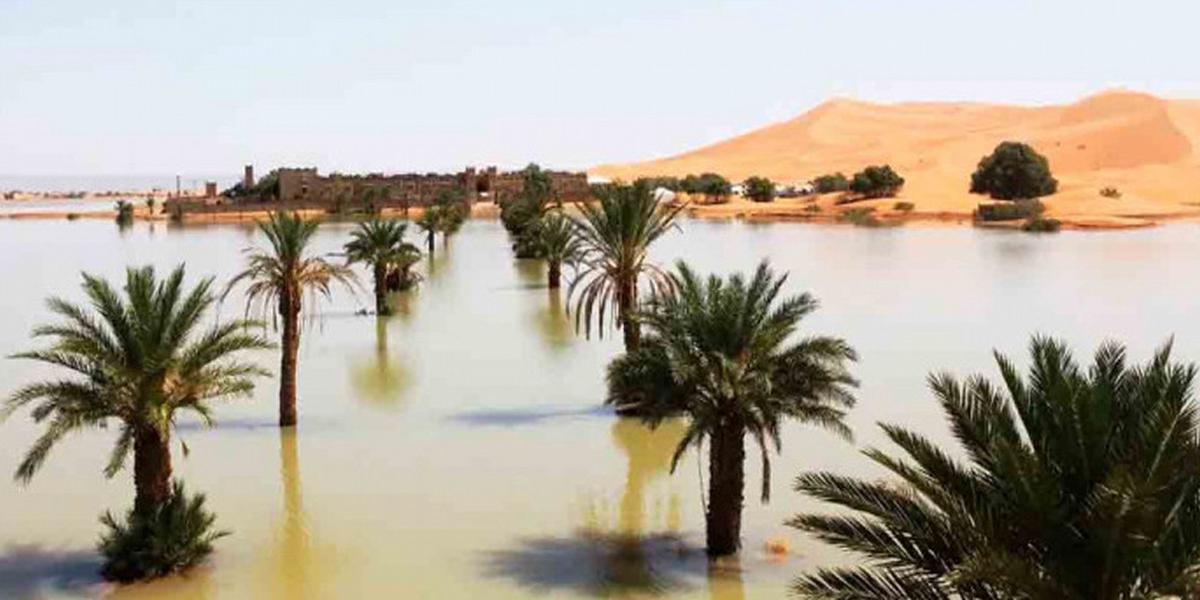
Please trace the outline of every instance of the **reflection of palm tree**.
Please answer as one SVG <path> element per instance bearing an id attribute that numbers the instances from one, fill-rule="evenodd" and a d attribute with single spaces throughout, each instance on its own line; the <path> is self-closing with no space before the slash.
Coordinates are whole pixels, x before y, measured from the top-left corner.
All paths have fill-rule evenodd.
<path id="1" fill-rule="evenodd" d="M 376 340 L 374 356 L 368 361 L 354 365 L 352 381 L 358 394 L 378 404 L 394 404 L 408 385 L 408 373 L 402 364 L 393 362 L 390 357 L 387 328 L 390 318 L 377 318 L 375 324 L 375 336 Z M 397 304 L 398 312 L 402 313 L 405 309 L 403 304 Z"/>
<path id="2" fill-rule="evenodd" d="M 612 435 L 616 444 L 627 457 L 627 476 L 618 514 L 618 530 L 622 535 L 636 538 L 646 535 L 644 500 L 646 486 L 654 479 L 668 472 L 675 449 L 683 435 L 685 428 L 681 421 L 666 421 L 656 429 L 651 429 L 636 419 L 620 418 L 612 426 Z"/>
<path id="3" fill-rule="evenodd" d="M 712 600 L 745 600 L 744 582 L 742 576 L 742 569 L 737 557 L 727 557 L 721 559 L 708 562 L 708 575 L 709 595 Z"/>
<path id="4" fill-rule="evenodd" d="M 574 335 L 570 320 L 563 307 L 560 290 L 554 289 L 549 289 L 547 295 L 548 301 L 544 306 L 540 306 L 533 317 L 543 341 L 551 350 L 561 350 L 569 346 L 574 339 Z"/>
<path id="5" fill-rule="evenodd" d="M 284 500 L 284 520 L 282 534 L 280 538 L 280 561 L 278 582 L 283 585 L 284 597 L 293 598 L 304 597 L 306 588 L 304 575 L 308 570 L 307 562 L 311 552 L 311 542 L 304 514 L 301 483 L 298 462 L 297 433 L 294 428 L 281 429 L 280 444 L 281 476 Z"/>

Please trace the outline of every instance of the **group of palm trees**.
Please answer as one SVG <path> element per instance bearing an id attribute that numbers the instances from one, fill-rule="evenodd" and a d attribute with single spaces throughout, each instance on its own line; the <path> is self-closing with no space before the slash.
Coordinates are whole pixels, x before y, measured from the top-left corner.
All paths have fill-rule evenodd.
<path id="1" fill-rule="evenodd" d="M 796 490 L 844 509 L 839 514 L 800 514 L 787 523 L 864 558 L 861 566 L 816 571 L 797 580 L 796 593 L 818 598 L 1103 598 L 1197 597 L 1200 585 L 1200 426 L 1192 396 L 1197 369 L 1173 362 L 1167 345 L 1144 366 L 1127 366 L 1123 347 L 1105 344 L 1087 369 L 1079 367 L 1061 342 L 1035 337 L 1028 376 L 998 354 L 1002 387 L 979 377 L 932 376 L 929 382 L 965 452 L 948 451 L 909 429 L 884 424 L 886 435 L 907 457 L 871 448 L 864 454 L 895 477 L 890 481 L 868 481 L 830 473 L 805 473 L 796 480 Z M 318 223 L 280 212 L 258 225 L 270 246 L 247 250 L 247 267 L 233 278 L 224 293 L 244 285 L 248 311 L 262 320 L 235 319 L 201 330 L 208 311 L 219 300 L 210 278 L 187 290 L 182 266 L 160 280 L 151 267 L 127 270 L 123 294 L 101 278 L 83 275 L 88 307 L 52 298 L 48 305 L 61 322 L 33 330 L 49 347 L 16 355 L 60 367 L 71 376 L 27 385 L 9 398 L 4 414 L 26 407 L 46 429 L 20 463 L 15 477 L 25 482 L 37 472 L 53 446 L 71 431 L 117 421 L 121 429 L 104 473 L 111 477 L 134 455 L 135 502 L 125 524 L 107 515 L 110 531 L 102 545 L 115 579 L 160 575 L 201 559 L 216 536 L 200 495 L 189 499 L 171 479 L 170 446 L 177 413 L 190 411 L 209 422 L 211 400 L 249 396 L 264 370 L 242 358 L 243 352 L 275 347 L 259 333 L 268 320 L 280 327 L 279 425 L 295 426 L 297 356 L 304 315 L 338 286 L 354 289 L 359 284 L 349 265 L 361 262 L 372 271 L 377 314 L 389 314 L 388 292 L 416 281 L 410 270 L 421 251 L 405 241 L 405 223 L 374 219 L 357 225 L 339 262 L 311 250 Z M 797 335 L 801 321 L 818 307 L 813 296 L 783 294 L 787 279 L 764 262 L 749 274 L 704 276 L 682 261 L 669 271 L 649 260 L 650 247 L 674 227 L 682 207 L 661 203 L 646 185 L 607 185 L 574 213 L 548 207 L 521 230 L 549 262 L 548 286 L 557 288 L 565 266 L 572 271 L 567 297 L 578 331 L 622 330 L 625 351 L 607 366 L 607 400 L 621 415 L 655 425 L 683 422 L 685 429 L 671 460 L 672 471 L 688 448 L 708 446 L 706 547 L 714 557 L 740 550 L 747 436 L 760 449 L 763 502 L 771 495 L 770 453 L 781 451 L 783 423 L 788 419 L 852 437 L 844 418 L 855 403 L 856 380 L 848 369 L 858 356 L 846 341 L 834 337 Z M 142 564 L 148 537 L 181 529 L 191 532 L 173 564 Z"/>

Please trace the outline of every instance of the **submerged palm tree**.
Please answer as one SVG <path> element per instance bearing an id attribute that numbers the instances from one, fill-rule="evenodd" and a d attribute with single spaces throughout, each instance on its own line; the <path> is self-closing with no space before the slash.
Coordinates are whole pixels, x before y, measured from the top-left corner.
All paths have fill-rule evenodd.
<path id="1" fill-rule="evenodd" d="M 612 185 L 599 189 L 599 203 L 578 205 L 583 216 L 577 225 L 583 251 L 578 275 L 571 283 L 568 296 L 576 295 L 576 328 L 583 324 L 588 336 L 594 319 L 602 333 L 608 315 L 623 332 L 626 352 L 637 350 L 641 332 L 634 316 L 639 296 L 639 280 L 645 281 L 652 296 L 671 290 L 671 277 L 647 260 L 647 252 L 651 244 L 673 227 L 674 220 L 684 206 L 671 207 L 660 202 L 646 183 L 639 182 L 631 185 Z"/>
<path id="2" fill-rule="evenodd" d="M 377 315 L 390 315 L 391 310 L 387 300 L 388 280 L 394 273 L 398 274 L 402 268 L 406 272 L 420 254 L 420 250 L 415 246 L 405 241 L 406 224 L 402 222 L 374 219 L 360 224 L 351 234 L 352 239 L 343 246 L 348 263 L 366 263 L 372 270 L 376 311 Z"/>
<path id="3" fill-rule="evenodd" d="M 43 464 L 52 448 L 65 436 L 77 430 L 107 426 L 112 420 L 119 423 L 119 435 L 104 471 L 110 478 L 123 468 L 131 451 L 134 457 L 135 511 L 144 514 L 164 505 L 172 495 L 170 442 L 178 413 L 191 410 L 208 424 L 211 420 L 210 400 L 250 396 L 254 378 L 268 373 L 238 358 L 243 351 L 271 348 L 271 344 L 249 331 L 250 322 L 237 320 L 200 332 L 201 323 L 214 303 L 211 278 L 188 290 L 183 286 L 184 270 L 181 265 L 161 282 L 151 267 L 127 270 L 124 297 L 105 280 L 85 273 L 83 287 L 91 309 L 53 297 L 47 305 L 63 321 L 34 329 L 34 336 L 54 340 L 48 348 L 14 355 L 61 368 L 73 376 L 26 385 L 9 398 L 1 416 L 31 404 L 33 418 L 47 427 L 22 460 L 14 477 L 23 483 L 31 479 Z"/>
<path id="4" fill-rule="evenodd" d="M 739 550 L 744 481 L 745 436 L 750 435 L 760 448 L 763 464 L 762 501 L 769 500 L 770 480 L 769 446 L 781 449 L 780 424 L 788 418 L 823 427 L 847 438 L 851 434 L 843 421 L 845 410 L 855 404 L 850 389 L 857 384 L 847 371 L 847 363 L 856 359 L 856 354 L 841 338 L 811 337 L 789 342 L 801 319 L 816 309 L 817 302 L 807 294 L 782 299 L 778 296 L 787 276 L 776 277 L 764 261 L 749 279 L 739 274 L 723 279 L 713 276 L 703 280 L 684 263 L 679 263 L 677 294 L 652 298 L 638 317 L 650 330 L 640 349 L 620 356 L 608 368 L 609 403 L 635 402 L 638 415 L 653 426 L 678 415 L 688 419 L 688 428 L 675 453 L 672 470 L 685 449 L 709 439 L 709 500 L 706 516 L 707 551 L 712 555 L 729 555 Z"/>
<path id="5" fill-rule="evenodd" d="M 896 482 L 871 482 L 828 473 L 805 474 L 798 479 L 796 489 L 853 511 L 846 516 L 799 515 L 790 524 L 866 558 L 864 566 L 821 570 L 799 579 L 796 591 L 817 598 L 1045 599 L 1092 600 L 1200 596 L 1200 427 L 1192 394 L 1197 368 L 1171 362 L 1168 343 L 1143 367 L 1126 366 L 1124 347 L 1111 342 L 1100 347 L 1089 369 L 1080 368 L 1063 343 L 1036 336 L 1031 343 L 1032 366 L 1024 377 L 1008 359 L 996 353 L 1003 384 L 997 387 L 979 375 L 962 382 L 946 374 L 930 376 L 930 385 L 965 452 L 961 460 L 918 433 L 893 425 L 883 425 L 884 432 L 908 457 L 871 449 L 865 455 L 900 479 Z"/>
<path id="6" fill-rule="evenodd" d="M 582 247 L 574 222 L 558 212 L 552 212 L 543 217 L 537 229 L 541 245 L 544 252 L 548 267 L 547 276 L 548 288 L 557 289 L 561 286 L 561 273 L 563 264 L 573 264 L 580 258 Z"/>
<path id="7" fill-rule="evenodd" d="M 329 299 L 334 284 L 341 284 L 352 291 L 357 281 L 351 270 L 310 254 L 308 247 L 320 224 L 316 221 L 307 221 L 293 213 L 275 212 L 265 221 L 259 223 L 259 229 L 268 238 L 270 250 L 255 248 L 246 249 L 248 266 L 230 281 L 225 291 L 226 295 L 241 282 L 247 282 L 247 309 L 274 316 L 272 322 L 277 324 L 282 319 L 282 351 L 280 373 L 279 422 L 282 427 L 296 425 L 296 387 L 297 357 L 300 340 L 300 322 L 305 296 L 313 303 L 322 296 Z"/>
<path id="8" fill-rule="evenodd" d="M 416 224 L 425 235 L 428 254 L 432 258 L 435 253 L 435 242 L 437 233 L 439 233 L 443 220 L 441 207 L 433 206 L 427 206 L 416 222 Z"/>

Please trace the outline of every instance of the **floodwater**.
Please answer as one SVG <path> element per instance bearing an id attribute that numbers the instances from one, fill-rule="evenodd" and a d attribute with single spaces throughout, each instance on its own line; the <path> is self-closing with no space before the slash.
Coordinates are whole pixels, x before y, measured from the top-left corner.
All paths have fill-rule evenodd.
<path id="1" fill-rule="evenodd" d="M 306 331 L 300 361 L 300 428 L 290 433 L 275 428 L 275 382 L 263 381 L 253 400 L 219 405 L 215 429 L 184 422 L 178 434 L 190 445 L 190 456 L 175 452 L 176 474 L 204 493 L 230 536 L 219 541 L 212 561 L 184 577 L 117 589 L 98 584 L 94 546 L 103 510 L 124 511 L 133 496 L 129 471 L 107 481 L 101 473 L 114 437 L 111 431 L 86 431 L 63 442 L 29 486 L 0 483 L 0 597 L 229 598 L 520 598 L 665 597 L 729 599 L 782 597 L 795 574 L 847 558 L 782 524 L 791 514 L 818 507 L 790 490 L 791 478 L 805 470 L 826 469 L 861 475 L 879 474 L 857 451 L 883 442 L 875 422 L 897 422 L 946 441 L 946 428 L 923 379 L 932 369 L 993 375 L 992 348 L 1021 357 L 1032 332 L 1060 335 L 1086 357 L 1105 337 L 1125 340 L 1138 361 L 1173 334 L 1180 358 L 1198 357 L 1200 326 L 1195 318 L 1200 228 L 1190 223 L 1143 231 L 1041 235 L 954 228 L 865 229 L 788 224 L 764 225 L 687 221 L 653 253 L 662 262 L 685 258 L 704 271 L 750 270 L 762 257 L 791 274 L 787 290 L 815 293 L 823 307 L 804 323 L 804 332 L 841 335 L 859 350 L 860 403 L 851 416 L 855 443 L 796 425 L 786 427 L 770 505 L 758 503 L 759 469 L 755 451 L 750 452 L 741 559 L 712 566 L 704 559 L 702 499 L 695 452 L 689 452 L 672 476 L 668 463 L 683 426 L 670 422 L 654 432 L 602 409 L 604 365 L 619 351 L 619 336 L 584 340 L 562 314 L 565 299 L 545 289 L 541 264 L 511 260 L 503 230 L 496 221 L 472 221 L 421 268 L 427 278 L 419 292 L 397 298 L 398 315 L 384 320 L 354 314 L 371 302 L 369 293 L 338 293 Z M 187 263 L 190 277 L 215 276 L 221 283 L 241 266 L 241 249 L 257 241 L 252 228 L 235 225 L 174 227 L 140 222 L 124 233 L 106 221 L 0 221 L 0 278 L 4 283 L 0 354 L 32 348 L 29 330 L 49 317 L 42 302 L 51 293 L 78 300 L 80 270 L 118 277 L 126 265 Z M 0 426 L 0 469 L 11 471 L 38 431 L 23 412 Z M 0 360 L 2 392 L 51 373 L 37 364 Z M 332 253 L 346 240 L 351 224 L 325 224 L 317 248 Z M 791 544 L 788 556 L 771 557 L 763 546 L 777 537 Z M 220 311 L 227 317 L 242 314 L 239 299 L 232 297 Z M 273 367 L 277 356 L 265 352 L 259 360 Z"/>

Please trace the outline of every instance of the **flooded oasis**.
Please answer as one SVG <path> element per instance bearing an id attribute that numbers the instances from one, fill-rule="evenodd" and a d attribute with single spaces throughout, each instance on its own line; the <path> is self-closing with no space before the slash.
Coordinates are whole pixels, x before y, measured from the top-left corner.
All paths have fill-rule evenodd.
<path id="1" fill-rule="evenodd" d="M 813 293 L 822 306 L 801 324 L 802 333 L 840 335 L 859 352 L 857 404 L 849 416 L 854 442 L 792 422 L 785 423 L 770 504 L 757 502 L 761 474 L 755 447 L 748 450 L 742 553 L 712 566 L 704 555 L 703 483 L 695 450 L 686 453 L 673 475 L 669 465 L 684 424 L 669 421 L 654 431 L 603 406 L 605 365 L 621 351 L 620 333 L 584 339 L 565 312 L 567 292 L 547 290 L 544 264 L 512 259 L 507 233 L 495 220 L 474 219 L 416 268 L 425 278 L 418 290 L 395 296 L 396 315 L 380 319 L 358 313 L 371 307 L 371 293 L 336 293 L 307 326 L 299 360 L 299 427 L 282 432 L 277 426 L 276 381 L 263 379 L 252 399 L 218 403 L 215 428 L 181 421 L 174 449 L 176 475 L 207 496 L 220 528 L 230 531 L 207 564 L 182 576 L 117 588 L 101 582 L 95 545 L 101 512 L 122 512 L 131 502 L 130 472 L 103 478 L 115 430 L 91 430 L 64 440 L 30 484 L 0 484 L 0 597 L 361 598 L 397 594 L 412 598 L 645 597 L 736 599 L 783 597 L 793 577 L 818 565 L 838 565 L 848 557 L 783 524 L 797 512 L 825 509 L 790 489 L 795 475 L 816 469 L 869 477 L 882 474 L 859 450 L 886 443 L 876 423 L 899 423 L 955 448 L 925 377 L 933 370 L 998 378 L 991 353 L 997 349 L 1024 365 L 1031 333 L 1061 336 L 1083 360 L 1106 338 L 1123 340 L 1138 363 L 1173 335 L 1179 360 L 1200 359 L 1200 325 L 1195 317 L 1200 225 L 1183 223 L 1152 229 L 1045 236 L 959 227 L 871 228 L 685 220 L 651 249 L 660 265 L 684 258 L 701 272 L 749 271 L 763 258 L 790 274 L 785 291 Z M 34 347 L 30 329 L 53 319 L 44 305 L 49 294 L 81 301 L 80 271 L 120 279 L 127 265 L 186 266 L 190 282 L 214 275 L 220 286 L 243 267 L 243 248 L 263 242 L 250 225 L 174 225 L 140 222 L 123 231 L 107 221 L 0 221 L 0 278 L 5 284 L 0 353 L 7 355 Z M 0 426 L 0 470 L 9 475 L 41 429 L 20 413 Z M 33 362 L 0 360 L 2 393 L 55 373 Z M 323 223 L 314 249 L 338 253 L 354 224 Z M 221 318 L 240 317 L 246 304 L 235 294 L 219 306 Z M 277 369 L 276 350 L 254 356 L 265 368 Z M 769 541 L 786 542 L 786 555 L 767 552 Z"/>

